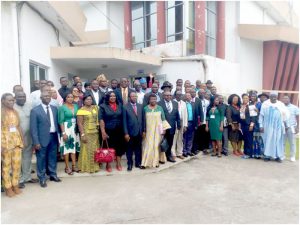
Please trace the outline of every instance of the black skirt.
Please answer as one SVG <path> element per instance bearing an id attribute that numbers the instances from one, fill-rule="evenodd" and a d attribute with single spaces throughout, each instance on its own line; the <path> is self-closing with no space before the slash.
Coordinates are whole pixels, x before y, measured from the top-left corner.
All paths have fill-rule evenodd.
<path id="1" fill-rule="evenodd" d="M 109 147 L 115 149 L 116 153 L 116 156 L 121 156 L 125 153 L 126 149 L 126 145 L 125 144 L 123 128 L 121 127 L 117 127 L 113 129 L 106 129 L 106 132 L 109 137 L 107 140 L 108 140 L 108 143 Z"/>
<path id="2" fill-rule="evenodd" d="M 243 140 L 243 137 L 241 131 L 239 129 L 239 124 L 237 123 L 233 123 L 234 127 L 235 125 L 235 131 L 234 129 L 233 131 L 231 126 L 229 126 L 229 132 L 228 139 L 232 142 L 238 142 Z"/>

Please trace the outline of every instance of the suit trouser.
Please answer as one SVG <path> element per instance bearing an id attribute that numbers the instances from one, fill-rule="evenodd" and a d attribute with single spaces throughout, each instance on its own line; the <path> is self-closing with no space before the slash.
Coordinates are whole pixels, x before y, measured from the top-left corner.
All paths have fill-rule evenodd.
<path id="1" fill-rule="evenodd" d="M 26 182 L 30 180 L 31 180 L 31 175 L 32 157 L 32 146 L 30 145 L 28 146 L 26 146 L 22 151 L 22 157 L 21 168 L 20 179 L 20 183 Z"/>
<path id="2" fill-rule="evenodd" d="M 182 125 L 180 130 L 176 129 L 174 136 L 173 143 L 171 150 L 172 156 L 182 156 L 183 150 L 183 131 L 184 127 Z"/>
<path id="3" fill-rule="evenodd" d="M 254 155 L 253 146 L 253 131 L 249 131 L 249 125 L 241 124 L 241 128 L 243 133 L 244 147 L 244 154 L 245 154 L 251 157 L 252 156 Z"/>
<path id="4" fill-rule="evenodd" d="M 167 151 L 166 152 L 166 157 L 168 158 L 172 156 L 171 153 L 171 149 L 173 144 L 174 134 L 172 134 L 170 133 L 170 129 L 168 129 L 167 131 L 166 129 L 165 137 L 167 140 L 169 147 Z"/>
<path id="5" fill-rule="evenodd" d="M 195 128 L 193 122 L 188 122 L 188 126 L 186 131 L 183 136 L 183 141 L 184 145 L 183 150 L 183 154 L 190 154 L 192 150 L 193 145 L 194 135 Z"/>
<path id="6" fill-rule="evenodd" d="M 290 145 L 290 157 L 295 157 L 296 153 L 296 141 L 295 134 L 293 133 L 291 128 L 288 128 L 287 132 L 285 133 L 284 148 L 285 150 L 286 142 L 287 141 L 288 141 Z"/>
<path id="7" fill-rule="evenodd" d="M 46 179 L 46 167 L 49 172 L 49 176 L 52 177 L 57 176 L 56 170 L 57 166 L 57 145 L 58 147 L 57 133 L 51 133 L 50 136 L 50 140 L 48 146 L 44 147 L 36 151 L 37 163 L 37 175 L 40 181 L 45 181 Z"/>
<path id="8" fill-rule="evenodd" d="M 230 152 L 229 151 L 228 146 L 229 142 L 228 137 L 228 127 L 224 127 L 223 129 L 222 138 L 222 151 L 226 153 Z"/>
<path id="9" fill-rule="evenodd" d="M 12 187 L 13 186 L 18 186 L 19 182 L 20 173 L 21 165 L 21 155 L 22 157 L 21 148 L 17 148 L 9 150 L 2 151 L 1 153 L 2 159 L 1 157 L 2 165 L 2 174 L 3 186 L 7 189 Z M 11 170 L 12 172 L 12 177 L 11 174 Z"/>
<path id="10" fill-rule="evenodd" d="M 132 156 L 133 158 L 133 152 L 135 156 L 135 166 L 137 166 L 141 165 L 141 156 L 142 152 L 141 147 L 142 138 L 139 134 L 138 136 L 133 136 L 135 137 L 130 136 L 130 139 L 128 143 L 127 144 L 127 149 L 126 153 L 127 161 L 128 165 L 133 165 L 133 161 Z"/>

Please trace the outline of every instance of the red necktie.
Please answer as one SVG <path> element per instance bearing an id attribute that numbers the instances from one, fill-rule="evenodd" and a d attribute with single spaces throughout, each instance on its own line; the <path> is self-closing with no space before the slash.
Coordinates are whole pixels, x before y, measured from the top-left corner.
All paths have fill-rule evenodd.
<path id="1" fill-rule="evenodd" d="M 135 103 L 133 106 L 133 108 L 136 115 L 137 115 L 137 108 Z"/>

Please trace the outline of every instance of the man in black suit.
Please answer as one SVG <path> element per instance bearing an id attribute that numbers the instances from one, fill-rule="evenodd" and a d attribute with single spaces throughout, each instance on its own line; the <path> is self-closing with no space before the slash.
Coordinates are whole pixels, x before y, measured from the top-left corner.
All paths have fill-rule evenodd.
<path id="1" fill-rule="evenodd" d="M 192 155 L 200 153 L 199 152 L 199 140 L 201 137 L 199 132 L 200 130 L 199 128 L 203 122 L 204 118 L 202 105 L 202 101 L 197 97 L 196 96 L 196 91 L 193 89 L 192 88 L 190 92 L 192 100 L 191 98 L 191 101 L 194 103 L 195 107 L 195 111 L 197 122 L 197 128 L 194 134 L 193 144 L 192 151 Z"/>
<path id="2" fill-rule="evenodd" d="M 133 162 L 132 155 L 133 157 L 133 151 L 135 155 L 135 167 L 140 167 L 141 163 L 141 149 L 142 137 L 144 121 L 144 116 L 143 109 L 142 105 L 137 103 L 137 96 L 136 92 L 131 92 L 129 98 L 129 102 L 125 105 L 123 107 L 123 127 L 125 136 L 125 140 L 127 143 L 127 150 L 126 152 L 128 168 L 127 170 L 130 171 L 132 170 Z"/>
<path id="3" fill-rule="evenodd" d="M 103 103 L 105 97 L 104 93 L 101 92 L 99 88 L 99 83 L 95 78 L 93 81 L 92 79 L 91 85 L 91 89 L 90 91 L 86 91 L 85 94 L 86 95 L 88 94 L 92 96 L 93 102 L 92 104 L 95 105 L 101 106 L 99 105 Z"/>
<path id="4" fill-rule="evenodd" d="M 176 129 L 180 130 L 181 126 L 180 121 L 180 117 L 178 109 L 178 103 L 172 100 L 172 95 L 170 91 L 167 91 L 163 93 L 163 97 L 164 99 L 159 102 L 158 105 L 159 105 L 163 108 L 167 122 L 170 124 L 171 128 L 167 130 L 166 131 L 165 137 L 167 140 L 169 147 L 166 153 L 167 159 L 168 161 L 173 162 L 177 162 L 172 158 L 171 154 L 171 150 L 173 143 L 174 136 Z"/>
<path id="5" fill-rule="evenodd" d="M 154 83 L 153 83 L 151 90 L 151 92 L 150 92 L 146 94 L 145 94 L 143 102 L 143 106 L 145 106 L 149 104 L 149 97 L 151 94 L 155 94 L 157 98 L 157 102 L 159 102 L 163 99 L 163 95 L 162 94 L 158 92 L 158 84 Z"/>
<path id="6" fill-rule="evenodd" d="M 123 103 L 121 104 L 126 105 L 129 101 L 129 97 L 130 93 L 134 91 L 133 89 L 129 88 L 129 82 L 127 78 L 121 78 L 120 81 L 120 88 L 115 89 L 114 91 L 116 95 L 118 102 Z"/>

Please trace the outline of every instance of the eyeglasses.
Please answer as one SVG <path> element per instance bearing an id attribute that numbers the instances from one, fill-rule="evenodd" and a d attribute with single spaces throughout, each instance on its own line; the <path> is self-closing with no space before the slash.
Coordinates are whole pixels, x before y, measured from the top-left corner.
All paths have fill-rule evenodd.
<path id="1" fill-rule="evenodd" d="M 79 90 L 73 90 L 73 92 L 79 92 Z"/>

